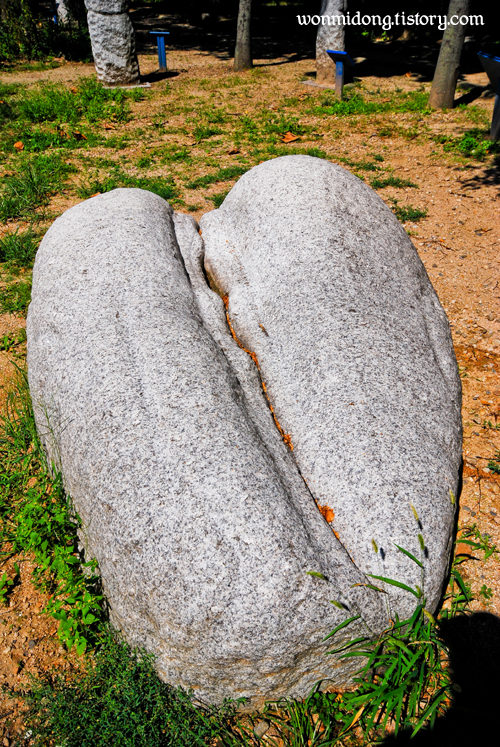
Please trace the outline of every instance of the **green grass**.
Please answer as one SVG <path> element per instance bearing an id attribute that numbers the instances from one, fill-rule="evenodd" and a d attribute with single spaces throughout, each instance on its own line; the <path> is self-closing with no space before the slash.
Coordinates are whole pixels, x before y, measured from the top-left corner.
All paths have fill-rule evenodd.
<path id="1" fill-rule="evenodd" d="M 6 313 L 25 314 L 31 299 L 31 280 L 22 280 L 10 284 L 5 288 L 0 290 L 0 311 Z"/>
<path id="2" fill-rule="evenodd" d="M 187 182 L 185 186 L 189 189 L 196 189 L 200 187 L 205 187 L 215 183 L 232 180 L 244 174 L 249 168 L 241 166 L 230 166 L 225 168 L 219 169 L 215 174 L 208 174 Z"/>
<path id="3" fill-rule="evenodd" d="M 311 113 L 317 116 L 333 115 L 339 117 L 367 114 L 374 114 L 388 112 L 412 112 L 429 113 L 428 100 L 428 93 L 421 91 L 392 96 L 385 101 L 380 98 L 373 100 L 367 100 L 359 91 L 347 92 L 344 100 L 339 100 L 334 93 L 326 92 L 320 99 L 320 103 L 311 109 Z"/>
<path id="4" fill-rule="evenodd" d="M 488 156 L 500 153 L 500 142 L 494 142 L 489 139 L 489 131 L 486 129 L 475 128 L 465 133 L 459 137 L 455 137 L 443 135 L 435 136 L 435 141 L 443 145 L 444 151 L 453 153 L 468 158 L 472 158 L 479 161 L 484 161 Z"/>
<path id="5" fill-rule="evenodd" d="M 85 199 L 90 197 L 97 193 L 103 193 L 108 192 L 114 189 L 123 187 L 130 188 L 138 188 L 150 191 L 171 202 L 179 202 L 179 191 L 171 177 L 166 178 L 150 177 L 152 178 L 134 176 L 123 172 L 119 167 L 115 167 L 110 174 L 103 177 L 96 175 L 90 179 L 88 183 L 78 188 L 77 192 L 79 196 Z"/>
<path id="6" fill-rule="evenodd" d="M 402 222 L 410 221 L 417 222 L 425 218 L 428 214 L 427 210 L 423 210 L 414 207 L 410 205 L 402 206 L 398 205 L 396 200 L 394 200 L 392 209 L 397 218 Z"/>
<path id="7" fill-rule="evenodd" d="M 418 185 L 410 180 L 404 179 L 391 175 L 384 178 L 377 178 L 371 181 L 371 185 L 373 189 L 380 189 L 388 187 L 401 188 L 405 188 L 409 187 L 418 189 L 420 187 Z"/>
<path id="8" fill-rule="evenodd" d="M 51 196 L 58 191 L 67 179 L 68 175 L 76 170 L 73 166 L 65 163 L 59 156 L 54 155 L 48 156 L 40 155 L 31 158 L 20 156 L 18 161 L 13 164 L 16 168 L 15 172 L 5 178 L 0 193 L 0 220 L 4 222 L 10 219 L 25 217 L 32 217 L 34 210 L 47 205 Z"/>
<path id="9" fill-rule="evenodd" d="M 0 240 L 0 263 L 7 263 L 10 268 L 32 268 L 39 241 L 37 235 L 30 229 L 24 232 L 19 232 L 19 230 L 5 234 Z"/>
<path id="10" fill-rule="evenodd" d="M 127 91 L 120 89 L 106 89 L 95 78 L 82 78 L 74 88 L 70 89 L 61 84 L 51 83 L 43 83 L 31 88 L 25 89 L 15 97 L 11 105 L 17 118 L 30 123 L 55 122 L 74 124 L 84 119 L 90 123 L 94 123 L 107 119 L 123 122 L 130 120 L 130 100 L 142 100 L 145 96 L 143 89 L 134 89 Z"/>

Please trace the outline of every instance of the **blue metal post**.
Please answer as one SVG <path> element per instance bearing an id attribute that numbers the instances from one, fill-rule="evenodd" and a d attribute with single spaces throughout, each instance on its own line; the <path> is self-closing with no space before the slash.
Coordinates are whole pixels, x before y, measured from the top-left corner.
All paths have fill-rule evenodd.
<path id="1" fill-rule="evenodd" d="M 167 69 L 166 57 L 165 42 L 164 36 L 157 36 L 158 59 L 159 63 L 159 71 L 166 71 Z"/>
<path id="2" fill-rule="evenodd" d="M 161 31 L 151 31 L 150 34 L 156 35 L 159 69 L 162 72 L 167 70 L 166 52 L 165 43 L 165 36 L 169 34 L 169 32 Z"/>
<path id="3" fill-rule="evenodd" d="M 344 77 L 344 61 L 336 61 L 336 67 L 335 90 L 336 94 L 341 100 L 343 95 Z"/>

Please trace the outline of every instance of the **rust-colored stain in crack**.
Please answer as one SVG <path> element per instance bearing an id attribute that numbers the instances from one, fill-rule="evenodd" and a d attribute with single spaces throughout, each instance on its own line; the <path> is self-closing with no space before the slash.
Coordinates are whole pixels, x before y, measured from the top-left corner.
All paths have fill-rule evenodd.
<path id="1" fill-rule="evenodd" d="M 327 505 L 321 506 L 317 504 L 320 512 L 325 519 L 329 524 L 334 520 L 335 516 L 334 511 Z"/>
<path id="2" fill-rule="evenodd" d="M 245 348 L 236 335 L 231 322 L 228 311 L 228 304 L 229 302 L 228 295 L 223 295 L 222 299 L 225 307 L 227 322 L 234 340 L 236 341 L 240 348 L 250 356 L 255 364 L 259 373 L 263 390 L 270 410 L 276 426 L 284 442 L 292 452 L 294 448 L 291 439 L 291 435 L 285 433 L 276 417 L 273 407 L 267 394 L 267 389 L 264 381 L 263 380 L 258 360 L 256 353 Z"/>

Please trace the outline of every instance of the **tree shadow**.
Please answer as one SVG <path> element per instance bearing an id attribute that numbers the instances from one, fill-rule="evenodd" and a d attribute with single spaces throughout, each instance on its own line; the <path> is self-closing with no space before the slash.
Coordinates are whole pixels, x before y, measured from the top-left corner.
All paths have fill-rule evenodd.
<path id="1" fill-rule="evenodd" d="M 405 732 L 385 740 L 383 744 L 392 747 L 447 747 L 470 747 L 474 745 L 489 745 L 495 743 L 500 726 L 500 618 L 488 612 L 478 612 L 459 616 L 441 623 L 442 635 L 450 650 L 450 669 L 452 676 L 454 696 L 452 704 L 445 716 L 437 719 L 433 730 L 422 730 L 411 740 L 411 732 Z"/>
<path id="2" fill-rule="evenodd" d="M 155 83 L 160 81 L 178 76 L 180 72 L 170 70 L 164 71 L 157 70 L 151 73 L 145 74 L 141 74 L 141 82 L 148 83 Z"/>

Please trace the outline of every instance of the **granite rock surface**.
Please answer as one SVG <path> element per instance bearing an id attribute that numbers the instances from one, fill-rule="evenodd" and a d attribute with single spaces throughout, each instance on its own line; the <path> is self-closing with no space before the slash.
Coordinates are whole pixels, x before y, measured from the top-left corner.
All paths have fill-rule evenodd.
<path id="1" fill-rule="evenodd" d="M 139 65 L 136 52 L 134 31 L 128 12 L 128 2 L 124 0 L 111 0 L 107 3 L 103 0 L 85 0 L 87 11 L 87 17 L 94 61 L 98 78 L 102 82 L 107 86 L 130 85 L 136 85 L 140 83 Z"/>
<path id="2" fill-rule="evenodd" d="M 387 623 L 387 610 L 380 595 L 361 585 L 367 580 L 318 510 L 313 497 L 274 422 L 253 360 L 241 349 L 231 335 L 221 298 L 208 287 L 203 263 L 204 247 L 195 222 L 188 216 L 174 215 L 168 203 L 150 192 L 122 189 L 95 197 L 72 208 L 55 221 L 43 240 L 35 262 L 32 299 L 28 316 L 28 358 L 29 382 L 39 431 L 51 462 L 62 472 L 65 486 L 82 520 L 82 537 L 88 557 L 97 558 L 114 623 L 131 643 L 155 653 L 159 673 L 167 682 L 192 688 L 206 702 L 247 695 L 250 708 L 282 695 L 304 696 L 318 679 L 330 678 L 339 686 L 348 683 L 356 665 L 325 654 L 324 636 L 346 618 L 359 613 L 360 619 L 343 631 L 338 641 L 370 630 L 376 633 Z M 285 226 L 278 219 L 281 241 Z"/>
<path id="3" fill-rule="evenodd" d="M 334 85 L 336 76 L 336 67 L 335 63 L 326 52 L 326 50 L 343 51 L 345 48 L 345 28 L 343 24 L 332 23 L 332 17 L 342 16 L 346 7 L 346 0 L 322 0 L 320 17 L 327 16 L 330 21 L 319 25 L 316 40 L 316 64 L 317 72 L 316 83 L 324 85 Z"/>
<path id="4" fill-rule="evenodd" d="M 335 516 L 332 526 L 352 560 L 363 573 L 389 578 L 423 589 L 429 610 L 437 607 L 450 556 L 461 455 L 461 386 L 447 318 L 412 242 L 395 216 L 371 188 L 336 164 L 306 156 L 290 156 L 268 161 L 247 172 L 235 185 L 219 209 L 201 217 L 205 269 L 220 293 L 228 299 L 228 316 L 240 344 L 256 355 L 267 393 L 283 431 L 291 437 L 294 459 L 317 504 L 330 506 Z M 386 584 L 391 615 L 408 616 L 415 607 L 414 595 Z M 411 552 L 422 565 L 422 569 L 397 547 Z"/>

